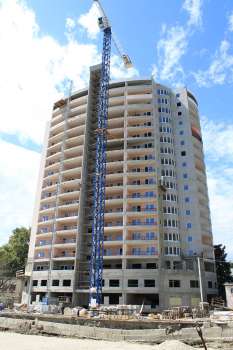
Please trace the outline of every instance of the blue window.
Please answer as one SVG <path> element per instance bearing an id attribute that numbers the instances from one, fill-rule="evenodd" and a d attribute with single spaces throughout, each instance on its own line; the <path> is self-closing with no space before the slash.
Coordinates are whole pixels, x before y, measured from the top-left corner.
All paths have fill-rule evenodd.
<path id="1" fill-rule="evenodd" d="M 149 240 L 153 240 L 155 237 L 155 233 L 153 232 L 146 232 L 146 239 Z"/>
<path id="2" fill-rule="evenodd" d="M 149 224 L 154 224 L 155 222 L 154 218 L 146 218 L 145 223 L 151 225 Z"/>
<path id="3" fill-rule="evenodd" d="M 141 238 L 141 234 L 136 232 L 137 233 L 133 233 L 132 238 L 133 236 L 133 240 L 140 240 Z"/>
<path id="4" fill-rule="evenodd" d="M 184 185 L 184 189 L 186 192 L 189 188 L 189 186 L 188 185 Z"/>
<path id="5" fill-rule="evenodd" d="M 191 211 L 190 210 L 186 210 L 186 215 L 191 215 Z"/>
<path id="6" fill-rule="evenodd" d="M 179 125 L 183 125 L 183 121 L 179 121 Z"/>
<path id="7" fill-rule="evenodd" d="M 45 256 L 45 253 L 42 251 L 38 253 L 37 256 L 38 257 L 40 258 Z"/>
<path id="8" fill-rule="evenodd" d="M 187 223 L 187 227 L 189 230 L 192 226 L 192 224 L 191 223 Z"/>
<path id="9" fill-rule="evenodd" d="M 185 134 L 184 133 L 184 131 L 182 130 L 178 133 L 181 135 Z"/>
<path id="10" fill-rule="evenodd" d="M 186 173 L 184 173 L 183 176 L 184 179 L 187 179 L 188 178 L 188 174 Z"/>
<path id="11" fill-rule="evenodd" d="M 185 197 L 185 201 L 186 203 L 190 202 L 190 198 L 189 197 Z"/>
<path id="12" fill-rule="evenodd" d="M 192 242 L 192 236 L 188 236 L 188 242 Z"/>
<path id="13" fill-rule="evenodd" d="M 184 161 L 182 164 L 182 167 L 186 167 L 187 165 L 186 161 L 185 163 Z"/>
<path id="14" fill-rule="evenodd" d="M 182 145 L 186 144 L 185 143 L 185 141 L 183 140 L 179 143 Z"/>
<path id="15" fill-rule="evenodd" d="M 134 219 L 133 221 L 132 219 L 132 225 L 140 225 L 141 223 L 142 222 L 138 219 Z"/>

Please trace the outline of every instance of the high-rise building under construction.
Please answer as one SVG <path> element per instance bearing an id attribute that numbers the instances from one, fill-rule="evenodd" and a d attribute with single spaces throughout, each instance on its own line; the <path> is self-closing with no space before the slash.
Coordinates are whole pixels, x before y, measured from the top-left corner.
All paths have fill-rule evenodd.
<path id="1" fill-rule="evenodd" d="M 193 94 L 185 88 L 175 91 L 150 79 L 138 79 L 111 82 L 109 88 L 109 100 L 107 136 L 103 263 L 103 284 L 102 295 L 104 304 L 143 304 L 159 309 L 182 305 L 196 305 L 200 300 L 202 294 L 205 301 L 216 293 L 216 280 L 211 227 L 202 140 L 197 101 Z M 77 305 L 88 305 L 93 211 L 93 181 L 95 174 L 95 155 L 97 128 L 97 112 L 100 72 L 98 67 L 91 67 L 89 87 L 71 94 L 69 98 L 56 102 L 45 137 L 31 237 L 27 270 L 30 277 L 26 292 L 33 300 L 45 297 L 67 297 Z"/>

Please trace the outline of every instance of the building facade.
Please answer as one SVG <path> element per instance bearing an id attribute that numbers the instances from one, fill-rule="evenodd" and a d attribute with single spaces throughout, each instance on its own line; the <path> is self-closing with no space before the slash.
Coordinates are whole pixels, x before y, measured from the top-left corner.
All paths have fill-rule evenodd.
<path id="1" fill-rule="evenodd" d="M 107 140 L 107 167 L 105 197 L 104 259 L 103 282 L 103 303 L 108 304 L 147 304 L 154 308 L 161 309 L 176 305 L 196 305 L 200 300 L 200 278 L 205 300 L 216 293 L 216 280 L 213 251 L 213 246 L 203 150 L 197 99 L 186 88 L 176 91 L 157 83 L 152 79 L 113 81 L 109 88 L 109 98 Z M 69 297 L 74 304 L 87 305 L 89 290 L 89 266 L 91 246 L 93 188 L 93 179 L 95 168 L 95 146 L 97 122 L 97 108 L 100 77 L 99 66 L 91 68 L 89 88 L 73 93 L 69 99 L 55 103 L 51 120 L 47 129 L 44 145 L 32 230 L 28 260 L 27 273 L 30 278 L 26 291 L 33 299 L 47 297 Z M 197 262 L 200 257 L 201 273 L 198 273 Z"/>

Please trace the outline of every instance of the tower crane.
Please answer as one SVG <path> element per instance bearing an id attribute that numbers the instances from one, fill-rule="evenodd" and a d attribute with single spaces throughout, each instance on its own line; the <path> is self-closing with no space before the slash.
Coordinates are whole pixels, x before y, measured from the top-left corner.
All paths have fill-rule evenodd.
<path id="1" fill-rule="evenodd" d="M 98 113 L 97 119 L 96 142 L 96 158 L 94 182 L 93 222 L 92 227 L 92 245 L 91 249 L 89 297 L 90 305 L 100 305 L 102 302 L 102 285 L 103 263 L 103 251 L 104 229 L 105 194 L 106 166 L 107 127 L 108 111 L 108 94 L 110 75 L 111 40 L 114 43 L 118 53 L 122 59 L 125 67 L 128 68 L 132 67 L 132 63 L 128 55 L 125 54 L 112 31 L 110 22 L 101 4 L 100 0 L 93 0 L 97 6 L 101 15 L 98 19 L 99 28 L 103 31 L 103 45 L 101 71 L 100 82 L 100 90 L 97 109 Z"/>

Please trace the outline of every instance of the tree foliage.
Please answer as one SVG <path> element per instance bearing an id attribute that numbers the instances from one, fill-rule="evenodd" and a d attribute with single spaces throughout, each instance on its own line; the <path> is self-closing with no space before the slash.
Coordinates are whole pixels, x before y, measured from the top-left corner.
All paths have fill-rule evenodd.
<path id="1" fill-rule="evenodd" d="M 226 247 L 221 244 L 219 244 L 214 246 L 214 250 L 216 263 L 216 269 L 217 279 L 219 294 L 224 300 L 225 298 L 226 300 L 224 283 L 229 282 L 233 282 L 233 278 L 231 274 L 231 263 L 226 261 L 227 255 L 226 250 L 225 252 Z"/>
<path id="2" fill-rule="evenodd" d="M 8 243 L 0 247 L 0 263 L 2 274 L 6 275 L 11 276 L 15 275 L 16 271 L 25 268 L 27 258 L 29 243 L 30 234 L 30 230 L 24 227 L 20 227 L 13 230 L 12 234 L 9 239 Z"/>

